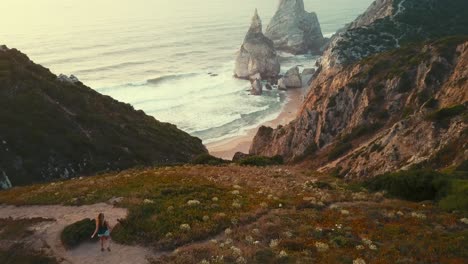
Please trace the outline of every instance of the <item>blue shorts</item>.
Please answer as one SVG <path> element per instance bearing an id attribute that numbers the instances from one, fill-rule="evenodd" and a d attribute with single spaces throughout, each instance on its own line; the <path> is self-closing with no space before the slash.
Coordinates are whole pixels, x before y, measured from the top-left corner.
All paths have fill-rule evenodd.
<path id="1" fill-rule="evenodd" d="M 110 235 L 110 231 L 108 230 L 103 234 L 98 234 L 98 237 L 109 237 Z"/>

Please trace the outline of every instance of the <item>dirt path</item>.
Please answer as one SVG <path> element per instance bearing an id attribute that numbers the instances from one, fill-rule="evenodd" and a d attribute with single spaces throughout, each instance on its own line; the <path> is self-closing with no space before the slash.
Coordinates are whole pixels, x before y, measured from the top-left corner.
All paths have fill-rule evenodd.
<path id="1" fill-rule="evenodd" d="M 115 243 L 111 243 L 112 252 L 101 252 L 98 244 L 92 243 L 86 243 L 72 250 L 65 250 L 60 241 L 60 234 L 64 227 L 70 224 L 85 218 L 95 218 L 99 212 L 103 212 L 111 225 L 115 225 L 120 218 L 125 218 L 127 214 L 127 210 L 122 208 L 117 208 L 107 204 L 100 203 L 98 204 L 77 207 L 67 206 L 20 206 L 22 207 L 0 205 L 0 217 L 5 218 L 22 219 L 38 217 L 47 218 L 57 220 L 52 222 L 44 222 L 34 226 L 35 236 L 36 238 L 45 242 L 50 248 L 51 253 L 59 259 L 63 259 L 63 263 L 83 264 L 108 263 L 133 263 L 137 264 L 144 263 L 148 263 L 147 257 L 156 257 L 157 254 L 145 248 L 137 246 L 120 245 Z"/>

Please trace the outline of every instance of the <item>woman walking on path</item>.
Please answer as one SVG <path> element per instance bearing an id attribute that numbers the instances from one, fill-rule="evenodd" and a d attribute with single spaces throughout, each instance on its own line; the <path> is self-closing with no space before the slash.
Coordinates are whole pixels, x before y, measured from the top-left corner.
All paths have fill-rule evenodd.
<path id="1" fill-rule="evenodd" d="M 105 251 L 104 246 L 105 242 L 107 242 L 107 250 L 111 252 L 110 245 L 110 237 L 111 227 L 107 221 L 105 220 L 104 215 L 103 213 L 100 213 L 97 218 L 96 221 L 96 227 L 94 232 L 91 238 L 95 238 L 96 233 L 100 239 L 101 243 L 101 251 Z"/>

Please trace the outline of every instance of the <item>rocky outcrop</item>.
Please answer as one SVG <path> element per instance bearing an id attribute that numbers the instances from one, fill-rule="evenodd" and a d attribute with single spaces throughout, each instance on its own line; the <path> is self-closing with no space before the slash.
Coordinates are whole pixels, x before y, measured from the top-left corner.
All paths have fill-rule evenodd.
<path id="1" fill-rule="evenodd" d="M 321 49 L 325 42 L 317 16 L 314 12 L 310 13 L 305 11 L 303 0 L 280 0 L 279 6 L 277 11 L 271 20 L 264 34 L 273 41 L 276 49 L 279 50 L 295 54 L 304 54 L 310 52 L 314 54 L 321 54 Z"/>
<path id="2" fill-rule="evenodd" d="M 298 67 L 294 67 L 290 69 L 289 69 L 286 73 L 279 81 L 279 87 L 282 89 L 297 88 L 301 88 L 302 86 L 302 80 L 300 72 L 299 74 L 299 69 Z"/>
<path id="3" fill-rule="evenodd" d="M 275 79 L 278 75 L 280 71 L 280 64 L 272 41 L 266 37 L 264 35 L 262 31 L 262 24 L 259 16 L 257 10 L 255 10 L 251 25 L 240 49 L 237 54 L 234 73 L 236 77 L 244 79 L 250 79 L 252 75 L 260 74 L 263 79 Z"/>
<path id="4" fill-rule="evenodd" d="M 2 188 L 82 175 L 88 175 L 109 170 L 118 170 L 138 166 L 150 166 L 186 162 L 190 161 L 194 156 L 207 152 L 200 139 L 192 137 L 171 124 L 160 122 L 140 110 L 136 110 L 130 105 L 119 102 L 108 96 L 101 95 L 72 77 L 59 78 L 47 69 L 30 61 L 27 56 L 14 49 L 1 48 L 0 53 L 0 133 L 0 184 Z"/>
<path id="5" fill-rule="evenodd" d="M 262 80 L 257 79 L 253 81 L 252 80 L 251 87 L 252 85 L 251 91 L 251 95 L 262 95 L 263 89 L 263 85 L 261 81 Z"/>
<path id="6" fill-rule="evenodd" d="M 439 167 L 446 167 L 459 163 L 468 158 L 467 145 L 468 126 L 466 116 L 468 100 L 468 37 L 451 37 L 432 42 L 426 45 L 420 44 L 377 55 L 350 66 L 345 66 L 339 73 L 319 74 L 314 80 L 307 98 L 297 118 L 288 125 L 277 129 L 262 128 L 258 131 L 250 150 L 250 154 L 271 156 L 281 155 L 290 161 L 312 157 L 323 170 L 338 170 L 340 174 L 349 177 L 366 177 L 415 165 L 428 165 Z"/>
<path id="7" fill-rule="evenodd" d="M 343 66 L 352 64 L 366 57 L 385 51 L 397 48 L 408 43 L 439 38 L 446 36 L 468 34 L 468 16 L 460 15 L 460 10 L 468 10 L 468 2 L 461 0 L 453 0 L 449 6 L 444 0 L 376 0 L 365 13 L 360 16 L 343 30 L 333 36 L 320 61 L 320 69 L 327 71 L 339 71 Z"/>

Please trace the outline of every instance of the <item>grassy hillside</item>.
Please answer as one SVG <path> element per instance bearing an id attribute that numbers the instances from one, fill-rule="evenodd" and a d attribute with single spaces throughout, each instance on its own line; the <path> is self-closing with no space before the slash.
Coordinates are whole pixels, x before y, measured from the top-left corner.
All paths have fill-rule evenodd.
<path id="1" fill-rule="evenodd" d="M 117 242 L 127 244 L 137 244 L 160 250 L 169 250 L 152 263 L 352 263 L 361 259 L 369 263 L 464 263 L 468 258 L 465 246 L 468 242 L 468 226 L 462 218 L 468 216 L 465 212 L 448 212 L 440 209 L 434 201 L 414 202 L 386 198 L 383 192 L 372 193 L 356 183 L 347 183 L 340 179 L 295 167 L 249 167 L 233 165 L 219 166 L 187 166 L 132 170 L 79 179 L 15 188 L 0 193 L 0 203 L 21 205 L 36 204 L 55 204 L 84 205 L 99 202 L 116 202 L 116 206 L 129 208 L 129 215 L 116 226 L 112 235 Z"/>
<path id="2" fill-rule="evenodd" d="M 139 165 L 154 165 L 187 162 L 197 155 L 207 152 L 200 140 L 189 135 L 170 124 L 160 122 L 140 111 L 136 111 L 131 105 L 121 103 L 107 96 L 102 95 L 80 83 L 61 81 L 47 69 L 30 61 L 27 56 L 14 49 L 0 51 L 0 147 L 0 178 L 4 172 L 9 178 L 13 185 L 21 185 L 60 177 L 65 178 L 72 176 L 95 173 L 101 171 L 123 169 Z"/>

